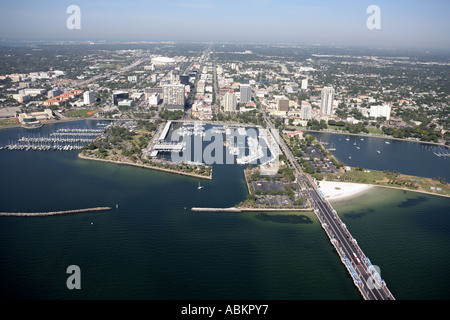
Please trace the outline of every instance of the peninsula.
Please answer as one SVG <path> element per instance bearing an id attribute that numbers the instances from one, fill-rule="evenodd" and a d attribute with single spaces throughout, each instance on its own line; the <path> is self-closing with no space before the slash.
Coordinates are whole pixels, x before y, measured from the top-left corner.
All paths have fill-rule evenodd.
<path id="1" fill-rule="evenodd" d="M 101 161 L 106 162 L 134 166 L 188 176 L 205 179 L 212 179 L 212 167 L 196 164 L 196 165 L 185 163 L 175 163 L 167 159 L 153 157 L 146 152 L 147 147 L 153 143 L 156 138 L 155 133 L 158 126 L 164 123 L 153 123 L 148 121 L 140 120 L 138 121 L 118 121 L 113 123 L 99 136 L 89 144 L 84 147 L 78 155 L 81 159 Z"/>

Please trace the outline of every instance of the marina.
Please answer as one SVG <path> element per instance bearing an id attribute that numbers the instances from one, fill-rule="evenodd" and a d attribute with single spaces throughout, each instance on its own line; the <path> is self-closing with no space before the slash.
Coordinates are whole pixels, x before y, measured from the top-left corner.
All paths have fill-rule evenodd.
<path id="1" fill-rule="evenodd" d="M 6 145 L 0 146 L 0 150 L 4 149 L 8 150 L 43 151 L 64 151 L 81 150 L 83 147 L 91 142 L 107 128 L 104 125 L 105 129 L 77 129 L 62 128 L 45 136 L 27 134 L 29 135 L 19 137 L 17 141 L 11 141 Z"/>
<path id="2" fill-rule="evenodd" d="M 450 150 L 446 148 L 439 147 L 434 149 L 433 154 L 440 158 L 441 157 L 446 158 L 450 158 Z"/>

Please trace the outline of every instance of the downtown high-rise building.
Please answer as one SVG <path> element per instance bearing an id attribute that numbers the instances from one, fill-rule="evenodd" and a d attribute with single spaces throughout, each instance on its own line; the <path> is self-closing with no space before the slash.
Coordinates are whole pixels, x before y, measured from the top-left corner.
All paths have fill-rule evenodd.
<path id="1" fill-rule="evenodd" d="M 324 87 L 322 90 L 320 108 L 321 113 L 324 115 L 332 115 L 333 109 L 334 98 L 335 90 L 331 87 Z"/>
<path id="2" fill-rule="evenodd" d="M 389 103 L 384 103 L 383 105 L 375 106 L 371 106 L 370 109 L 370 117 L 379 118 L 383 117 L 386 118 L 387 121 L 389 121 L 391 116 L 391 104 Z"/>
<path id="3" fill-rule="evenodd" d="M 181 107 L 181 105 L 184 109 L 185 101 L 185 86 L 181 84 L 170 84 L 172 85 L 167 85 L 163 86 L 164 101 L 164 105 L 167 106 L 177 106 Z"/>
<path id="4" fill-rule="evenodd" d="M 237 100 L 236 96 L 233 92 L 229 92 L 224 95 L 223 102 L 224 111 L 227 112 L 235 112 L 236 110 Z"/>
<path id="5" fill-rule="evenodd" d="M 89 105 L 94 103 L 95 101 L 95 93 L 91 91 L 85 91 L 83 95 L 83 101 L 85 105 Z"/>
<path id="6" fill-rule="evenodd" d="M 243 103 L 251 102 L 252 98 L 252 90 L 250 85 L 240 85 L 240 102 Z"/>
<path id="7" fill-rule="evenodd" d="M 303 90 L 307 90 L 308 88 L 308 79 L 303 79 L 301 82 L 301 89 Z"/>
<path id="8" fill-rule="evenodd" d="M 277 111 L 289 111 L 289 100 L 287 99 L 277 99 Z"/>
<path id="9" fill-rule="evenodd" d="M 300 114 L 301 119 L 306 120 L 311 120 L 312 118 L 312 106 L 309 104 L 302 104 Z"/>

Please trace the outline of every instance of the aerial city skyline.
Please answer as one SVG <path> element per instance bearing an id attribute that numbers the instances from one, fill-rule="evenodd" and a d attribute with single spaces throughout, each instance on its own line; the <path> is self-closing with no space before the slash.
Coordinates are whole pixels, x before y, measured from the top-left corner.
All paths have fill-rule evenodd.
<path id="1" fill-rule="evenodd" d="M 299 300 L 449 300 L 450 228 L 450 49 L 447 1 L 322 1 L 267 0 L 85 1 L 53 3 L 32 1 L 7 2 L 0 13 L 0 231 L 0 299 L 87 300 L 122 299 L 151 300 L 169 318 L 247 314 L 280 318 L 289 312 L 274 301 L 284 301 L 297 312 Z"/>

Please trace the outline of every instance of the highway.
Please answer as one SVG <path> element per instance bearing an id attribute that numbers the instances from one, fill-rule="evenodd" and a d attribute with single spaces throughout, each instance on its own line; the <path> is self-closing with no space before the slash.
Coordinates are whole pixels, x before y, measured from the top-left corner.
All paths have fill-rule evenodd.
<path id="1" fill-rule="evenodd" d="M 301 188 L 308 190 L 315 213 L 340 257 L 342 262 L 349 272 L 355 285 L 358 289 L 365 300 L 395 300 L 385 283 L 372 265 L 370 261 L 365 255 L 340 218 L 329 202 L 321 195 L 316 184 L 309 175 L 303 173 L 289 148 L 281 136 L 279 142 L 280 147 L 283 151 L 292 167 L 298 183 Z M 266 115 L 262 110 L 268 128 L 276 130 L 270 119 Z"/>
<path id="2" fill-rule="evenodd" d="M 80 89 L 81 88 L 85 86 L 102 78 L 108 77 L 115 73 L 117 74 L 122 72 L 126 72 L 137 66 L 142 63 L 149 60 L 150 59 L 140 59 L 129 65 L 124 67 L 118 71 L 111 71 L 104 74 L 97 75 L 89 79 L 82 81 L 78 82 L 77 85 Z"/>

